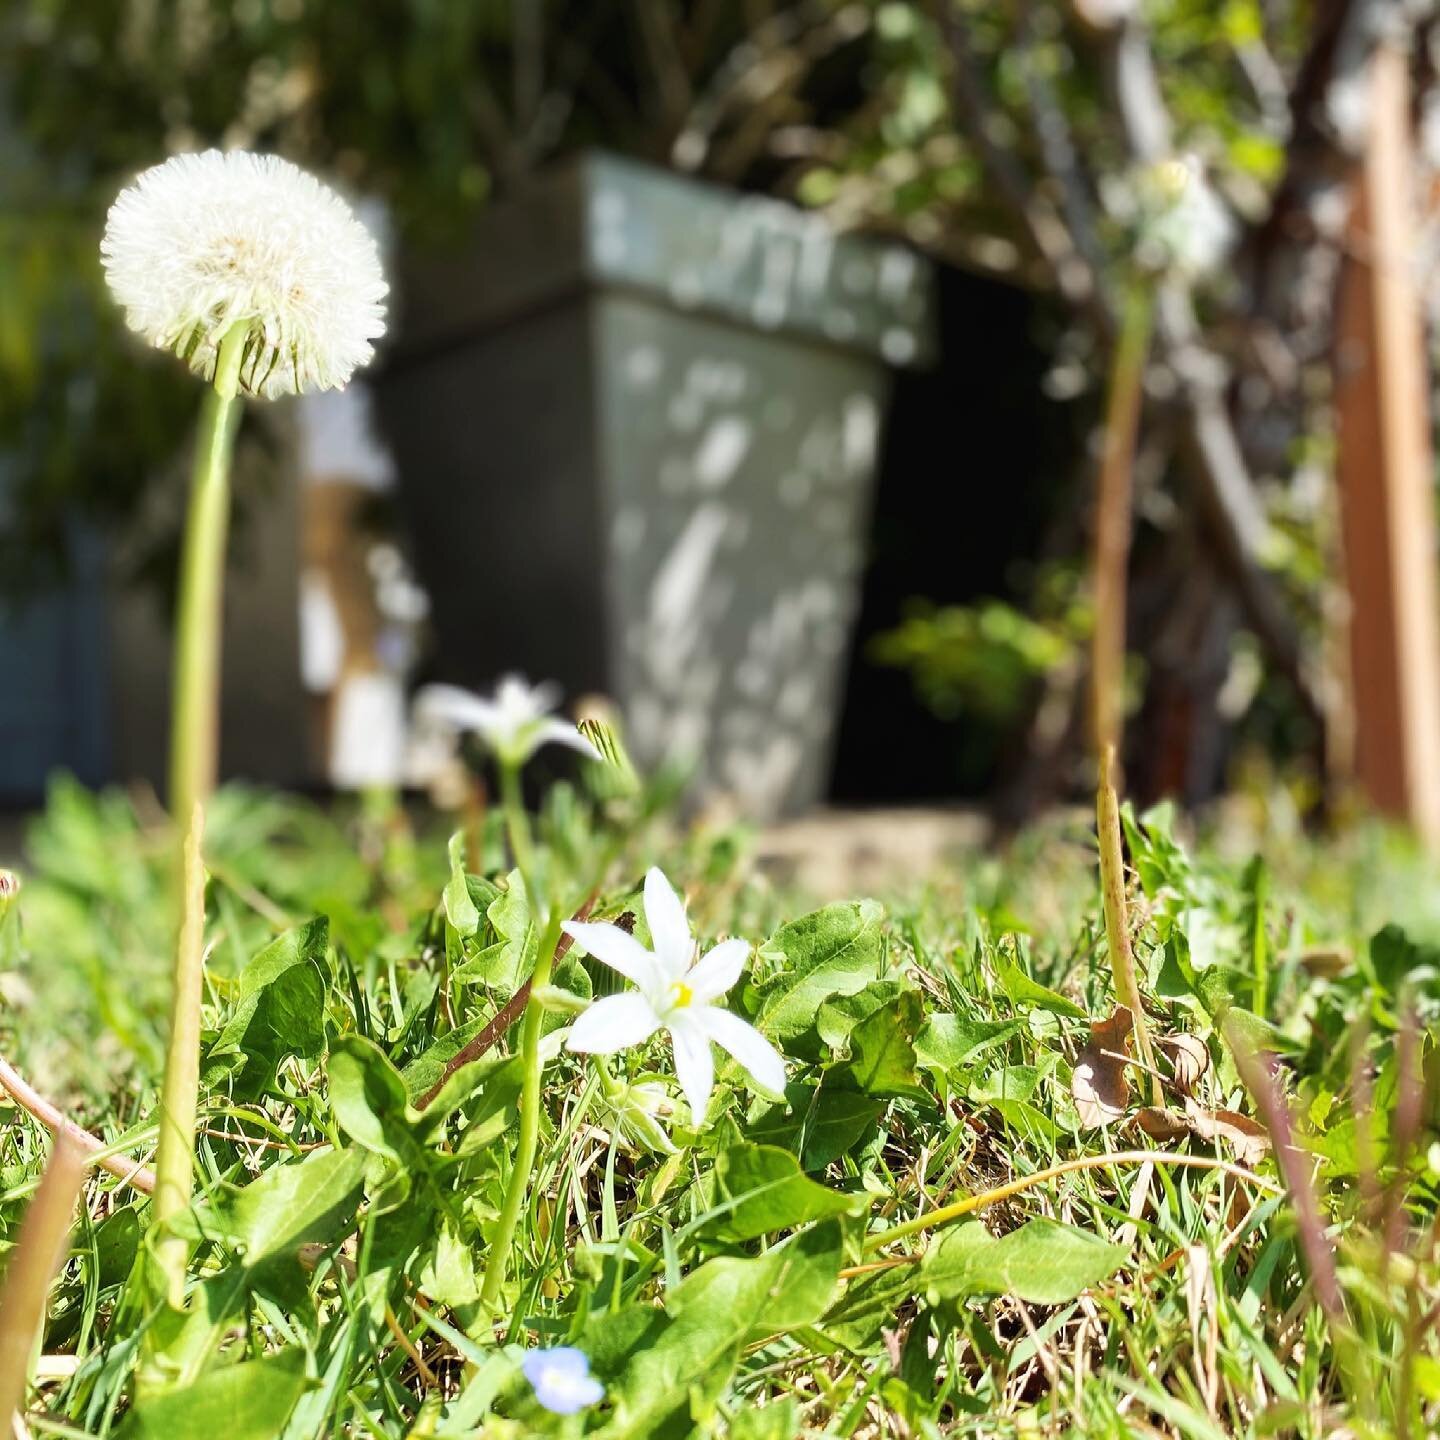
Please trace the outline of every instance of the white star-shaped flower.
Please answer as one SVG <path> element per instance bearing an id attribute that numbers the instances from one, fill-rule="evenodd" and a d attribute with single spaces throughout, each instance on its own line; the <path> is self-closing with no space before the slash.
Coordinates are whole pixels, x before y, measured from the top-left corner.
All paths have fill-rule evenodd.
<path id="1" fill-rule="evenodd" d="M 372 342 L 383 333 L 386 286 L 376 241 L 341 197 L 316 178 L 276 156 L 214 151 L 179 155 L 144 172 L 112 203 L 100 249 L 106 278 L 132 329 L 156 347 L 173 350 L 206 380 L 214 377 L 220 341 L 237 325 L 247 325 L 238 382 L 245 393 L 266 397 L 343 387 L 355 369 L 372 359 Z"/>
<path id="2" fill-rule="evenodd" d="M 511 674 L 500 681 L 493 698 L 487 699 L 451 685 L 430 685 L 420 692 L 415 703 L 416 720 L 423 726 L 439 725 L 479 735 L 504 765 L 524 765 L 540 746 L 553 742 L 573 748 L 592 760 L 600 758 L 595 748 L 572 723 L 551 714 L 559 698 L 558 688 L 550 684 L 531 686 L 522 678 Z"/>
<path id="3" fill-rule="evenodd" d="M 722 941 L 700 958 L 682 902 L 658 867 L 650 869 L 644 885 L 644 910 L 654 945 L 653 952 L 616 925 L 570 921 L 563 928 L 586 951 L 630 980 L 638 988 L 597 1000 L 578 1018 L 565 1042 L 570 1050 L 604 1055 L 643 1043 L 659 1029 L 667 1031 L 673 1047 L 676 1074 L 696 1124 L 702 1123 L 715 1078 L 711 1041 L 732 1055 L 762 1089 L 778 1095 L 784 1091 L 784 1058 L 754 1027 L 717 1003 L 737 981 L 752 947 L 741 938 Z"/>

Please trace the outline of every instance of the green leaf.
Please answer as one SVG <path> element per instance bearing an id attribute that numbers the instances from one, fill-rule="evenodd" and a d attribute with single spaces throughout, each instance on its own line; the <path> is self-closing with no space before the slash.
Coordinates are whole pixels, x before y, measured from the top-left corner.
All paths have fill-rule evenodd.
<path id="1" fill-rule="evenodd" d="M 921 1266 L 921 1282 L 931 1304 L 983 1295 L 1011 1295 L 1035 1304 L 1064 1304 L 1110 1276 L 1129 1259 L 1129 1248 L 1108 1242 L 1091 1233 L 1045 1218 L 1037 1218 L 997 1240 L 979 1222 L 968 1222 L 951 1229 L 926 1256 Z"/>
<path id="2" fill-rule="evenodd" d="M 757 993 L 757 1024 L 785 1053 L 819 1058 L 816 1022 L 820 1007 L 834 996 L 853 994 L 878 977 L 883 955 L 883 908 L 873 900 L 833 904 L 780 927 L 764 949 L 784 955 L 783 968 L 763 983 Z"/>
<path id="3" fill-rule="evenodd" d="M 988 1021 L 967 1019 L 951 1013 L 937 1013 L 927 1019 L 915 1037 L 915 1047 L 919 1064 L 947 1073 L 972 1066 L 986 1052 L 1006 1042 L 1023 1027 L 1018 1020 Z"/>
<path id="4" fill-rule="evenodd" d="M 145 1396 L 127 1418 L 123 1431 L 126 1440 L 213 1440 L 220 1434 L 227 1440 L 275 1440 L 307 1386 L 304 1349 L 291 1347 L 264 1358 L 209 1370 L 192 1383 Z"/>
<path id="5" fill-rule="evenodd" d="M 523 879 L 518 869 L 510 872 L 506 888 L 489 907 L 486 915 L 491 926 L 502 939 L 502 947 L 487 964 L 483 977 L 478 972 L 470 978 L 483 978 L 486 984 L 505 993 L 507 998 L 533 970 L 535 948 L 539 944 Z"/>
<path id="6" fill-rule="evenodd" d="M 817 1032 L 824 1044 L 833 1051 L 844 1051 L 855 1026 L 910 988 L 898 980 L 880 980 L 871 982 L 853 994 L 838 996 L 825 1002 L 820 1008 L 816 1024 Z"/>
<path id="7" fill-rule="evenodd" d="M 844 1068 L 849 1077 L 866 1093 L 884 1096 L 911 1095 L 926 1096 L 916 1070 L 917 1056 L 913 1041 L 923 1019 L 923 999 L 917 990 L 906 990 L 859 1022 L 850 1033 L 851 1059 Z"/>
<path id="8" fill-rule="evenodd" d="M 472 1250 L 456 1233 L 452 1225 L 447 1222 L 442 1224 L 429 1255 L 421 1267 L 417 1280 L 420 1290 L 435 1303 L 449 1307 L 472 1304 L 479 1296 Z"/>
<path id="9" fill-rule="evenodd" d="M 729 1241 L 747 1240 L 782 1229 L 794 1228 L 829 1216 L 863 1214 L 867 1206 L 863 1196 L 841 1193 L 807 1178 L 793 1154 L 780 1148 L 746 1143 L 724 1152 L 717 1162 L 712 1176 L 711 1209 L 699 1231 L 708 1238 Z"/>
<path id="10" fill-rule="evenodd" d="M 839 1070 L 832 1070 L 819 1085 L 792 1083 L 786 1087 L 786 1102 L 758 1110 L 746 1128 L 746 1136 L 755 1143 L 777 1145 L 799 1156 L 802 1168 L 807 1171 L 821 1169 L 848 1151 L 873 1124 L 884 1109 L 884 1102 L 843 1086 Z"/>
<path id="11" fill-rule="evenodd" d="M 334 1243 L 349 1231 L 361 1193 L 366 1161 L 360 1150 L 317 1152 L 298 1162 L 275 1165 L 242 1190 L 226 1206 L 228 1231 L 242 1248 L 250 1279 L 255 1288 L 268 1289 L 281 1274 L 294 1271 L 302 1245 Z"/>
<path id="12" fill-rule="evenodd" d="M 100 1224 L 95 1233 L 96 1281 L 99 1287 L 104 1288 L 121 1283 L 129 1274 L 137 1257 L 141 1235 L 141 1228 L 137 1210 L 132 1206 L 125 1206 L 114 1211 Z"/>
<path id="13" fill-rule="evenodd" d="M 328 1065 L 330 1101 L 337 1123 L 359 1146 L 399 1163 L 415 1159 L 418 1151 L 409 1124 L 406 1087 L 401 1075 L 377 1046 L 357 1035 L 347 1035 L 338 1040 L 331 1050 Z"/>
<path id="14" fill-rule="evenodd" d="M 737 1408 L 728 1430 L 729 1440 L 791 1440 L 802 1433 L 797 1402 L 794 1396 L 787 1395 L 779 1399 L 772 1399 L 758 1408 L 749 1406 Z"/>
<path id="15" fill-rule="evenodd" d="M 719 1392 L 734 1371 L 741 1346 L 748 1340 L 815 1323 L 835 1294 L 843 1251 L 840 1225 L 833 1221 L 811 1229 L 755 1259 L 719 1257 L 699 1267 L 676 1286 L 668 1301 L 663 1322 L 651 1312 L 598 1312 L 592 1323 L 599 1332 L 622 1329 L 628 1360 L 610 1392 L 615 1406 L 611 1422 L 598 1432 L 612 1440 L 656 1436 L 689 1406 L 691 1387 L 699 1383 L 710 1398 Z M 615 1356 L 586 1336 L 583 1343 L 602 1373 Z"/>
<path id="16" fill-rule="evenodd" d="M 209 1063 L 228 1062 L 223 1068 L 244 1077 L 237 1094 L 242 1098 L 258 1093 L 273 1082 L 277 1066 L 287 1055 L 313 1056 L 321 1053 L 325 1044 L 325 1005 L 327 982 L 324 961 L 329 942 L 328 920 L 323 915 L 284 933 L 255 955 L 240 975 L 237 1004 L 206 1059 Z"/>
<path id="17" fill-rule="evenodd" d="M 1055 1014 L 1082 1019 L 1087 1018 L 1084 1008 L 1037 982 L 1008 957 L 997 953 L 994 965 L 997 980 L 1009 999 L 1019 1007 L 1037 1007 Z"/>
<path id="18" fill-rule="evenodd" d="M 1369 946 L 1371 965 L 1378 983 L 1391 996 L 1398 995 L 1407 982 L 1433 981 L 1440 968 L 1440 948 L 1418 944 L 1398 925 L 1388 924 L 1374 935 Z"/>
<path id="19" fill-rule="evenodd" d="M 450 878 L 443 891 L 442 901 L 448 923 L 460 936 L 473 936 L 479 928 L 480 914 L 471 896 L 465 869 L 465 834 L 461 831 L 452 835 L 448 843 Z"/>

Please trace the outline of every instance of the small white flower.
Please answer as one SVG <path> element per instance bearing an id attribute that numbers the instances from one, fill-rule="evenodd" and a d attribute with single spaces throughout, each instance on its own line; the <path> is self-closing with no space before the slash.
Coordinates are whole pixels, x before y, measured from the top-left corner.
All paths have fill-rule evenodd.
<path id="1" fill-rule="evenodd" d="M 416 718 L 422 727 L 442 726 L 478 734 L 504 764 L 516 766 L 524 765 L 539 747 L 551 742 L 569 746 L 591 759 L 600 759 L 595 748 L 572 723 L 551 714 L 559 699 L 558 688 L 552 684 L 530 685 L 517 675 L 504 676 L 490 700 L 451 685 L 430 685 L 421 691 L 415 701 Z"/>
<path id="2" fill-rule="evenodd" d="M 521 1362 L 522 1372 L 533 1388 L 536 1398 L 544 1408 L 558 1414 L 569 1415 L 598 1402 L 604 1396 L 604 1387 L 590 1375 L 588 1358 L 583 1351 L 569 1345 L 529 1351 Z"/>
<path id="3" fill-rule="evenodd" d="M 175 350 L 199 376 L 213 379 L 220 340 L 238 323 L 249 322 L 239 387 L 251 395 L 269 396 L 341 387 L 373 355 L 372 341 L 383 334 L 385 285 L 377 244 L 343 199 L 314 177 L 275 156 L 213 151 L 177 156 L 144 172 L 120 194 L 109 211 L 101 251 L 107 280 L 132 329 L 158 348 Z"/>
<path id="4" fill-rule="evenodd" d="M 1149 165 L 1140 173 L 1138 184 L 1142 214 L 1141 260 L 1156 269 L 1170 269 L 1193 281 L 1219 269 L 1229 251 L 1237 233 L 1228 208 L 1207 179 L 1201 158 L 1193 154 L 1178 155 Z"/>
<path id="5" fill-rule="evenodd" d="M 730 1011 L 715 1004 L 737 981 L 752 947 L 742 939 L 723 940 L 701 959 L 681 901 L 659 868 L 650 869 L 644 885 L 644 910 L 655 948 L 652 953 L 618 926 L 570 921 L 563 928 L 583 949 L 633 982 L 639 988 L 595 1001 L 577 1020 L 566 1042 L 571 1051 L 606 1054 L 643 1043 L 660 1028 L 668 1032 L 673 1047 L 676 1074 L 696 1125 L 702 1122 L 715 1077 L 711 1041 L 728 1051 L 765 1091 L 782 1094 L 785 1080 L 784 1058 L 758 1031 Z"/>

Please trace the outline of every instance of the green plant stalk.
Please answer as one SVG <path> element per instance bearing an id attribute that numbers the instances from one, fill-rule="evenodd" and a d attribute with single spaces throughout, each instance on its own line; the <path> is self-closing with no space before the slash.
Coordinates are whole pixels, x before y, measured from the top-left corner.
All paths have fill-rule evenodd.
<path id="1" fill-rule="evenodd" d="M 494 1307 L 506 1277 L 517 1224 L 528 1197 L 538 1146 L 542 1070 L 539 1052 L 544 1006 L 534 993 L 550 982 L 554 952 L 561 933 L 561 921 L 558 909 L 545 923 L 533 976 L 532 994 L 526 1009 L 522 1030 L 521 1055 L 523 1073 L 519 1135 L 511 1176 L 492 1243 L 481 1293 L 482 1303 Z"/>
<path id="2" fill-rule="evenodd" d="M 1128 286 L 1124 299 L 1120 331 L 1111 369 L 1096 508 L 1092 585 L 1095 611 L 1091 663 L 1091 727 L 1097 758 L 1110 746 L 1122 749 L 1127 576 L 1132 524 L 1134 456 L 1143 401 L 1143 379 L 1153 320 L 1153 293 L 1149 283 L 1138 279 Z"/>
<path id="3" fill-rule="evenodd" d="M 519 1135 L 511 1174 L 492 1243 L 481 1292 L 482 1304 L 494 1308 L 507 1274 L 516 1228 L 528 1197 L 538 1146 L 542 1070 L 539 1052 L 544 1006 L 536 994 L 550 983 L 555 950 L 560 940 L 562 919 L 559 907 L 545 911 L 522 1029 L 521 1047 L 522 1083 Z M 499 766 L 500 792 L 512 853 L 525 885 L 532 916 L 542 913 L 541 899 L 537 889 L 534 849 L 521 789 L 520 765 L 501 759 Z"/>
<path id="4" fill-rule="evenodd" d="M 61 1259 L 87 1169 L 85 1153 L 70 1137 L 59 1133 L 39 1187 L 26 1210 L 17 1241 L 9 1255 L 0 1300 L 0 1434 L 10 1434 L 14 1418 L 23 1408 L 31 1355 L 44 1320 L 49 1289 Z"/>
<path id="5" fill-rule="evenodd" d="M 1115 762 L 1114 748 L 1108 746 L 1101 752 L 1099 785 L 1097 791 L 1097 825 L 1103 908 L 1108 950 L 1117 1000 L 1130 1011 L 1137 1052 L 1149 1075 L 1153 1105 L 1164 1106 L 1163 1090 L 1149 1039 L 1129 936 L 1119 805 L 1113 774 Z"/>
<path id="6" fill-rule="evenodd" d="M 1033 1187 L 1078 1171 L 1124 1164 L 1156 1164 L 1222 1172 L 1273 1194 L 1283 1193 L 1280 1188 L 1268 1180 L 1234 1163 L 1217 1158 L 1144 1150 L 1113 1152 L 1096 1156 L 1076 1157 L 986 1191 L 962 1199 L 866 1236 L 862 1247 L 867 1253 L 895 1241 L 939 1226 L 997 1203 Z M 912 1263 L 919 1255 L 895 1257 L 895 1263 Z"/>
<path id="7" fill-rule="evenodd" d="M 203 989 L 204 876 L 202 854 L 205 806 L 215 785 L 218 731 L 223 580 L 230 500 L 229 474 L 238 412 L 238 375 L 250 326 L 243 322 L 231 328 L 220 342 L 213 385 L 206 395 L 198 433 L 182 559 L 174 659 L 170 781 L 170 812 L 180 834 L 181 914 L 172 985 L 170 1032 L 166 1055 L 156 1167 L 155 1218 L 160 1228 L 155 1252 L 162 1288 L 171 1305 L 183 1306 L 187 1242 L 164 1232 L 164 1223 L 189 1206 L 192 1192 L 198 1085 L 200 1018 Z"/>
<path id="8" fill-rule="evenodd" d="M 229 518 L 231 457 L 240 408 L 237 402 L 239 371 L 250 326 L 246 321 L 229 330 L 220 342 L 213 385 L 206 394 L 197 437 L 182 555 L 173 668 L 171 748 L 169 777 L 171 814 L 186 825 L 196 804 L 205 805 L 215 784 L 217 751 L 224 560 Z"/>

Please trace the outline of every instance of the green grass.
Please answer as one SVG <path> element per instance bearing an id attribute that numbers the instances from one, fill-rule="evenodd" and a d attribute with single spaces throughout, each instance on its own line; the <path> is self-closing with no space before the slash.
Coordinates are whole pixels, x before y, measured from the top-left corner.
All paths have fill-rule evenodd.
<path id="1" fill-rule="evenodd" d="M 1136 1124 L 1150 1084 L 1133 1070 L 1127 1113 L 1103 1128 L 1083 1129 L 1070 1089 L 1082 1046 L 1113 1006 L 1091 832 L 1059 821 L 891 893 L 817 909 L 755 871 L 737 833 L 668 831 L 654 807 L 559 786 L 548 792 L 539 829 L 553 883 L 647 936 L 637 891 L 646 866 L 658 862 L 682 890 L 702 939 L 738 933 L 758 947 L 730 1002 L 790 1059 L 785 1103 L 757 1094 L 724 1062 L 705 1122 L 686 1114 L 663 1042 L 614 1057 L 612 1087 L 581 1057 L 562 1051 L 545 1069 L 540 1159 L 498 1311 L 478 1299 L 513 1152 L 519 1084 L 515 1026 L 421 1110 L 446 1061 L 509 1000 L 535 959 L 495 823 L 482 840 L 483 873 L 454 882 L 441 828 L 335 818 L 286 798 L 226 791 L 212 817 L 199 1197 L 190 1217 L 192 1304 L 183 1317 L 153 1301 L 146 1197 L 97 1169 L 52 1300 L 25 1420 L 32 1435 L 320 1435 L 1099 1436 L 1426 1435 L 1440 1424 L 1435 1025 L 1440 993 L 1440 897 L 1423 861 L 1382 831 L 1362 828 L 1323 844 L 1225 822 L 1187 849 L 1164 813 L 1127 824 L 1133 937 L 1152 1036 L 1198 1036 L 1206 1068 L 1187 1097 L 1162 1059 L 1166 1107 L 1203 1118 L 1161 1141 Z M 23 894 L 0 935 L 4 1055 L 114 1151 L 138 1163 L 152 1161 L 168 955 L 165 836 L 122 801 L 60 787 L 30 836 Z M 517 1365 L 525 1347 L 563 1344 L 584 1349 L 606 1399 L 568 1419 L 542 1410 Z M 1283 1168 L 1261 1140 L 1199 1137 L 1213 1111 L 1257 1116 L 1255 1055 L 1274 1053 L 1299 1147 Z M 0 1237 L 10 1247 L 50 1146 L 43 1128 L 7 1109 L 0 1151 Z M 985 1193 L 1072 1160 L 1138 1149 L 1196 1161 L 1080 1167 L 985 1204 Z M 581 1001 L 616 978 L 572 954 L 555 979 Z M 1333 1267 L 1344 1309 L 1326 1314 L 1314 1267 Z M 1285 1185 L 1306 1184 L 1324 1227 L 1304 1225 Z"/>

